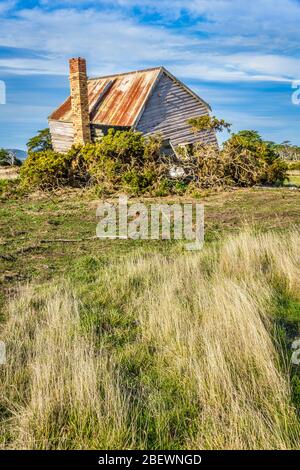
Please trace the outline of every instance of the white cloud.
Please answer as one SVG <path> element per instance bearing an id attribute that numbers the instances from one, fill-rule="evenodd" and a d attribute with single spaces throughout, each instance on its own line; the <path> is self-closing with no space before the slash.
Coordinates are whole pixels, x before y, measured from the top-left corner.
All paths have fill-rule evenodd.
<path id="1" fill-rule="evenodd" d="M 295 57 L 291 45 L 293 35 L 296 29 L 298 42 L 298 26 L 300 18 L 300 4 L 295 1 L 276 2 L 272 0 L 257 0 L 251 3 L 234 0 L 175 0 L 171 2 L 167 0 L 116 0 L 115 4 L 127 7 L 135 5 L 161 12 L 180 12 L 184 10 L 195 16 L 196 23 L 188 29 L 169 29 L 158 24 L 146 25 L 139 22 L 121 9 L 113 10 L 90 8 L 82 11 L 75 8 L 76 4 L 92 4 L 89 0 L 76 2 L 67 0 L 51 3 L 47 0 L 43 0 L 42 4 L 70 4 L 74 7 L 47 10 L 39 8 L 17 11 L 13 17 L 3 17 L 0 32 L 0 44 L 10 47 L 20 47 L 39 51 L 38 58 L 13 58 L 0 61 L 0 68 L 17 73 L 36 73 L 67 74 L 67 57 L 82 55 L 88 59 L 90 75 L 107 74 L 135 68 L 164 64 L 175 74 L 185 79 L 195 79 L 215 81 L 280 81 L 284 82 L 300 77 L 300 59 Z M 285 34 L 289 53 L 283 54 L 279 46 L 283 40 Z M 265 37 L 272 37 L 276 29 L 277 39 L 272 42 L 266 41 Z M 201 29 L 209 32 L 209 36 L 202 36 L 197 33 Z M 97 6 L 110 3 L 103 1 L 93 4 Z"/>
<path id="2" fill-rule="evenodd" d="M 289 81 L 295 77 L 300 76 L 300 58 L 296 58 L 292 57 L 275 55 L 241 54 L 234 54 L 236 55 L 231 55 L 224 58 L 232 67 L 236 67 L 250 73 L 260 75 L 258 74 L 272 75 L 280 81 Z"/>
<path id="3" fill-rule="evenodd" d="M 111 72 L 150 63 L 164 62 L 168 60 L 175 60 L 177 54 L 196 42 L 192 39 L 187 39 L 181 35 L 174 34 L 163 28 L 140 25 L 134 21 L 118 14 L 90 10 L 82 12 L 73 9 L 52 11 L 43 11 L 39 9 L 33 10 L 24 10 L 18 13 L 17 17 L 9 18 L 4 21 L 0 30 L 0 44 L 9 47 L 20 47 L 29 49 L 38 50 L 44 55 L 44 59 L 24 59 L 20 60 L 12 59 L 6 61 L 6 66 L 30 72 L 35 67 L 37 72 L 47 72 L 66 73 L 66 58 L 75 55 L 83 55 L 89 59 L 90 65 L 95 67 L 94 72 L 98 74 Z"/>
<path id="4" fill-rule="evenodd" d="M 257 0 L 251 1 L 245 0 L 129 0 L 115 0 L 114 4 L 126 7 L 138 6 L 141 10 L 157 12 L 163 17 L 174 20 L 184 14 L 189 14 L 198 24 L 191 28 L 196 32 L 206 32 L 212 34 L 213 49 L 216 45 L 213 37 L 219 38 L 219 47 L 234 46 L 238 42 L 240 46 L 245 48 L 257 46 L 268 51 L 279 49 L 284 50 L 288 49 L 290 54 L 296 49 L 299 53 L 299 38 L 300 4 L 298 0 Z M 103 3 L 109 4 L 110 0 L 103 0 Z"/>
<path id="5" fill-rule="evenodd" d="M 261 47 L 268 49 L 283 46 L 298 47 L 300 12 L 300 2 L 296 0 L 287 0 L 283 1 L 273 0 L 256 0 L 252 2 L 248 0 L 120 0 L 100 0 L 96 1 L 88 0 L 40 0 L 41 5 L 56 5 L 79 6 L 117 9 L 130 11 L 133 7 L 137 7 L 142 11 L 156 13 L 163 17 L 173 21 L 187 13 L 199 25 L 193 30 L 201 32 L 205 31 L 222 38 L 226 37 L 226 42 L 239 40 L 244 42 L 244 46 L 251 45 L 259 43 Z M 269 41 L 261 42 L 261 40 L 269 38 Z"/>
<path id="6" fill-rule="evenodd" d="M 261 81 L 284 82 L 291 83 L 294 77 L 300 76 L 300 60 L 292 57 L 283 57 L 275 55 L 262 55 L 246 53 L 240 54 L 225 55 L 213 54 L 202 54 L 198 56 L 199 61 L 195 62 L 190 61 L 183 66 L 174 64 L 171 68 L 173 73 L 185 78 L 200 79 L 207 81 L 220 82 L 243 81 Z"/>

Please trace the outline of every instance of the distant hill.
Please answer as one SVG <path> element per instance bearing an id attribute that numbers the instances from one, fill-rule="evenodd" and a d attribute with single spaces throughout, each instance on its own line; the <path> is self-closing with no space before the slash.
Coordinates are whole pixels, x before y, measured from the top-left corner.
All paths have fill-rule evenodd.
<path id="1" fill-rule="evenodd" d="M 13 152 L 18 159 L 22 160 L 22 161 L 26 159 L 27 155 L 28 154 L 24 151 L 19 149 L 5 149 L 12 152 Z"/>

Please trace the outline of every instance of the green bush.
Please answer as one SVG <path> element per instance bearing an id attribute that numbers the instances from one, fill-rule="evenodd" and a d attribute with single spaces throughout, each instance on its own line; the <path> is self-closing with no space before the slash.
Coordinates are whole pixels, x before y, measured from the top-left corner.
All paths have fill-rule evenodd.
<path id="1" fill-rule="evenodd" d="M 233 135 L 224 143 L 222 150 L 218 149 L 216 145 L 211 145 L 195 144 L 190 152 L 189 157 L 184 163 L 185 172 L 193 183 L 193 188 L 205 189 L 228 186 L 250 187 L 259 184 L 282 184 L 287 176 L 287 165 L 279 156 L 273 144 L 262 140 L 258 133 L 254 131 L 244 131 Z"/>
<path id="2" fill-rule="evenodd" d="M 289 161 L 291 162 L 286 162 L 288 166 L 288 170 L 293 171 L 300 171 L 300 161 Z"/>
<path id="3" fill-rule="evenodd" d="M 46 189 L 54 188 L 62 184 L 67 180 L 68 176 L 69 162 L 67 156 L 53 151 L 43 151 L 45 152 L 30 153 L 27 158 L 20 172 L 21 179 L 23 187 L 28 187 Z"/>
<path id="4" fill-rule="evenodd" d="M 65 155 L 51 150 L 30 153 L 22 168 L 21 175 L 22 185 L 29 188 L 51 189 L 68 185 L 85 185 L 89 183 L 95 186 L 97 193 L 104 195 L 120 190 L 124 190 L 130 194 L 136 195 L 149 192 L 166 169 L 160 162 L 160 156 L 161 140 L 158 136 L 146 138 L 140 133 L 132 131 L 118 131 L 111 129 L 99 142 L 88 144 L 84 146 L 78 145 L 71 148 Z"/>
<path id="5" fill-rule="evenodd" d="M 207 130 L 212 130 L 220 132 L 224 130 L 230 131 L 231 125 L 231 124 L 222 119 L 221 120 L 213 116 L 208 115 L 204 115 L 204 116 L 195 117 L 188 120 L 188 123 L 192 128 L 194 132 L 199 132 Z"/>
<path id="6" fill-rule="evenodd" d="M 141 133 L 132 131 L 117 131 L 113 129 L 109 129 L 108 133 L 103 137 L 99 143 L 99 151 L 102 158 L 117 160 L 121 164 L 127 164 L 134 165 L 134 163 L 138 164 L 142 164 L 144 160 L 145 140 Z"/>
<path id="7" fill-rule="evenodd" d="M 5 200 L 11 198 L 18 197 L 19 193 L 18 189 L 18 181 L 14 180 L 0 179 L 0 200 Z"/>
<path id="8" fill-rule="evenodd" d="M 133 131 L 118 131 L 111 129 L 100 141 L 82 146 L 74 146 L 64 155 L 51 150 L 30 153 L 21 170 L 22 185 L 28 188 L 50 189 L 68 185 L 75 186 L 88 184 L 94 187 L 97 194 L 102 196 L 121 191 L 134 195 L 146 194 L 163 195 L 171 194 L 182 195 L 192 187 L 192 191 L 227 186 L 252 186 L 256 184 L 281 184 L 287 176 L 287 165 L 279 158 L 273 144 L 263 141 L 255 131 L 244 131 L 229 138 L 220 151 L 216 145 L 205 146 L 199 143 L 186 149 L 171 162 L 169 157 L 161 155 L 161 138 L 157 136 L 145 137 L 140 133 Z M 172 179 L 168 172 L 173 165 L 183 168 L 182 176 Z"/>
<path id="9" fill-rule="evenodd" d="M 63 186 L 70 185 L 77 185 L 86 179 L 86 166 L 79 155 L 70 152 L 66 154 L 59 153 L 51 150 L 31 153 L 30 152 L 22 167 L 20 173 L 22 186 L 26 188 L 52 189 Z"/>
<path id="10" fill-rule="evenodd" d="M 162 178 L 155 186 L 155 187 L 153 191 L 154 196 L 159 197 L 164 197 L 168 195 L 172 192 L 172 182 L 167 178 Z"/>
<path id="11" fill-rule="evenodd" d="M 79 157 L 85 164 L 92 183 L 101 195 L 108 194 L 121 190 L 133 195 L 143 194 L 150 191 L 166 170 L 160 161 L 161 140 L 159 136 L 145 137 L 140 133 L 133 131 L 117 131 L 111 128 L 107 134 L 98 142 L 84 146 L 80 146 L 74 147 L 69 151 L 69 155 Z"/>
<path id="12" fill-rule="evenodd" d="M 269 143 L 264 141 L 260 138 L 259 134 L 253 131 L 243 131 L 238 134 L 233 135 L 225 144 L 221 153 L 225 164 L 225 176 L 231 180 L 234 185 L 241 186 L 252 186 L 256 184 L 282 184 L 287 176 L 287 165 L 278 155 L 273 146 Z"/>
<path id="13" fill-rule="evenodd" d="M 146 192 L 152 187 L 154 183 L 156 178 L 155 171 L 149 168 L 145 168 L 141 173 L 136 169 L 131 169 L 127 171 L 122 174 L 122 189 L 131 194 L 136 195 L 142 194 Z"/>

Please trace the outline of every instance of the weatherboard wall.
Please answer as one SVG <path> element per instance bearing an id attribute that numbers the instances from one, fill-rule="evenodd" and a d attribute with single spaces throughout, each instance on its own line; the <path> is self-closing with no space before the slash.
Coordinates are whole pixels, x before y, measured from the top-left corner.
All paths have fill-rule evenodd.
<path id="1" fill-rule="evenodd" d="M 216 137 L 214 131 L 206 131 L 195 133 L 187 122 L 190 118 L 210 114 L 206 104 L 189 93 L 185 88 L 165 74 L 163 74 L 156 85 L 152 94 L 147 103 L 137 126 L 137 130 L 145 134 L 161 133 L 164 139 L 170 139 L 173 146 L 201 141 L 207 143 L 216 143 Z"/>
<path id="2" fill-rule="evenodd" d="M 70 149 L 74 142 L 74 135 L 73 124 L 70 122 L 57 121 L 53 120 L 49 120 L 49 125 L 51 136 L 52 144 L 55 151 L 60 152 L 65 152 Z"/>

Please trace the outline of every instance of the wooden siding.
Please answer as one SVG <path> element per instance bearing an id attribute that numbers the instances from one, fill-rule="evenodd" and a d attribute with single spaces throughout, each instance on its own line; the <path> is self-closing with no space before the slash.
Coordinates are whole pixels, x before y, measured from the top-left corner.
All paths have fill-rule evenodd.
<path id="1" fill-rule="evenodd" d="M 182 87 L 182 86 L 163 73 L 145 107 L 140 120 L 137 125 L 137 130 L 146 134 L 161 133 L 164 139 L 170 139 L 173 146 L 201 141 L 207 143 L 216 143 L 216 137 L 214 131 L 205 131 L 195 134 L 187 122 L 189 118 L 210 114 L 209 113 L 207 106 Z"/>
<path id="2" fill-rule="evenodd" d="M 49 126 L 51 134 L 52 143 L 54 150 L 62 153 L 66 152 L 70 149 L 74 142 L 74 133 L 72 123 L 52 120 L 49 120 Z M 118 130 L 129 130 L 131 127 L 106 126 L 96 125 L 91 124 L 91 137 L 93 142 L 101 139 L 101 137 L 107 134 L 109 128 L 113 127 Z"/>
<path id="3" fill-rule="evenodd" d="M 60 152 L 65 152 L 69 150 L 73 144 L 74 138 L 74 132 L 72 123 L 52 120 L 49 120 L 49 126 L 51 134 L 52 144 L 55 151 Z"/>

